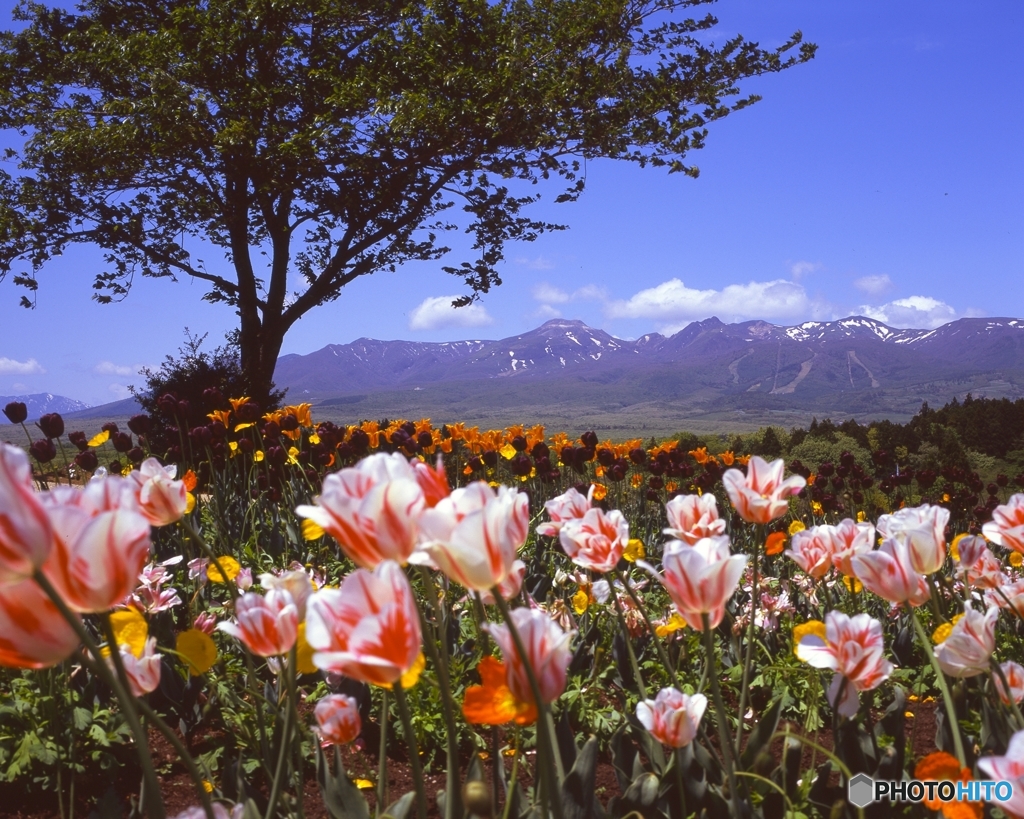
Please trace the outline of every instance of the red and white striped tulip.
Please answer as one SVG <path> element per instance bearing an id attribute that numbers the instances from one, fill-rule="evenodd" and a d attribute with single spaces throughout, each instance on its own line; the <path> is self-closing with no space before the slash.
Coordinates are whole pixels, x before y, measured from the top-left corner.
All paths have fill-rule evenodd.
<path id="1" fill-rule="evenodd" d="M 865 614 L 859 614 L 852 617 L 838 611 L 830 611 L 825 618 L 825 642 L 812 635 L 795 646 L 796 655 L 802 660 L 817 668 L 826 668 L 836 672 L 828 693 L 828 700 L 841 715 L 851 718 L 856 714 L 859 706 L 858 692 L 874 689 L 888 678 L 893 668 L 892 663 L 884 658 L 884 640 L 881 622 Z M 842 700 L 837 702 L 842 689 Z"/>
<path id="2" fill-rule="evenodd" d="M 358 704 L 354 697 L 339 694 L 325 696 L 317 705 L 314 710 L 322 746 L 351 744 L 359 735 L 362 727 Z"/>
<path id="3" fill-rule="evenodd" d="M 321 494 L 314 505 L 297 506 L 296 514 L 311 520 L 335 539 L 344 553 L 360 567 L 373 570 L 382 560 L 394 560 L 405 565 L 417 545 L 417 521 L 426 504 L 423 490 L 412 467 L 402 455 L 378 453 L 365 458 L 356 465 L 328 475 L 324 480 Z"/>
<path id="4" fill-rule="evenodd" d="M 495 490 L 481 481 L 453 492 L 434 507 L 423 512 L 419 521 L 423 540 L 419 551 L 448 577 L 466 588 L 482 592 L 501 585 L 511 573 L 519 549 L 524 545 L 529 533 L 529 502 L 526 495 L 502 485 Z"/>
<path id="5" fill-rule="evenodd" d="M 1011 738 L 1004 756 L 981 756 L 977 761 L 978 768 L 992 779 L 1006 781 L 1012 784 L 1012 793 L 1007 801 L 996 801 L 990 798 L 1003 812 L 1018 819 L 1024 816 L 1024 731 L 1018 731 Z"/>
<path id="6" fill-rule="evenodd" d="M 1000 546 L 1024 554 L 1024 494 L 1019 493 L 1012 496 L 1006 504 L 997 506 L 992 513 L 992 520 L 982 526 L 982 531 L 986 538 Z"/>
<path id="7" fill-rule="evenodd" d="M 725 534 L 726 522 L 719 518 L 716 497 L 709 492 L 702 495 L 679 495 L 669 501 L 665 506 L 669 526 L 662 531 L 666 535 L 692 545 L 702 538 L 719 536 Z"/>
<path id="8" fill-rule="evenodd" d="M 592 508 L 581 518 L 568 520 L 562 526 L 559 532 L 559 541 L 563 550 L 573 563 L 583 568 L 602 573 L 612 571 L 619 562 L 629 541 L 629 524 L 618 509 L 607 512 L 599 508 Z"/>
<path id="9" fill-rule="evenodd" d="M 748 559 L 747 555 L 731 555 L 729 538 L 724 536 L 701 539 L 691 546 L 679 541 L 670 541 L 666 544 L 662 564 L 662 576 L 646 563 L 637 562 L 664 585 L 680 614 L 690 626 L 703 631 L 703 614 L 709 614 L 711 628 L 717 627 L 724 615 L 725 604 L 737 588 Z"/>
<path id="10" fill-rule="evenodd" d="M 565 493 L 545 502 L 545 508 L 550 520 L 537 526 L 536 531 L 540 536 L 557 537 L 562 525 L 570 520 L 582 518 L 591 507 L 591 498 L 594 490 L 593 485 L 585 497 L 574 488 L 568 489 Z"/>
<path id="11" fill-rule="evenodd" d="M 54 545 L 54 533 L 46 509 L 33 487 L 31 463 L 24 451 L 11 445 L 0 443 L 0 584 L 13 583 L 28 577 L 46 561 Z"/>
<path id="12" fill-rule="evenodd" d="M 860 523 L 848 518 L 834 526 L 824 525 L 815 528 L 830 539 L 833 565 L 844 575 L 848 577 L 854 576 L 851 560 L 856 555 L 870 552 L 875 546 L 875 527 L 869 522 Z"/>
<path id="13" fill-rule="evenodd" d="M 900 603 L 908 602 L 913 606 L 919 606 L 929 599 L 930 595 L 926 578 L 913 569 L 907 543 L 894 539 L 886 539 L 877 550 L 853 556 L 850 561 L 854 574 L 869 591 L 891 602 Z"/>
<path id="14" fill-rule="evenodd" d="M 161 667 L 162 655 L 155 653 L 157 641 L 155 637 L 149 637 L 146 642 L 143 652 L 140 657 L 136 657 L 127 644 L 119 647 L 121 659 L 130 687 L 133 696 L 140 697 L 155 690 L 159 686 L 161 675 Z M 113 662 L 108 658 L 107 663 L 113 669 Z"/>
<path id="15" fill-rule="evenodd" d="M 808 575 L 816 579 L 822 578 L 833 566 L 833 540 L 829 531 L 822 531 L 832 527 L 819 526 L 799 531 L 792 535 L 789 549 L 784 554 L 791 559 Z"/>
<path id="16" fill-rule="evenodd" d="M 518 703 L 535 703 L 524 664 L 529 663 L 537 682 L 540 695 L 544 703 L 551 703 L 563 693 L 566 683 L 568 666 L 572 656 L 570 644 L 576 632 L 563 630 L 548 613 L 540 609 L 519 608 L 511 611 L 511 618 L 520 637 L 526 654 L 525 658 L 518 653 L 511 632 L 506 624 L 488 624 L 486 628 L 500 648 L 506 667 L 506 682 Z"/>
<path id="17" fill-rule="evenodd" d="M 174 479 L 177 473 L 177 466 L 173 464 L 164 466 L 155 458 L 147 458 L 128 478 L 136 483 L 138 504 L 142 513 L 152 525 L 158 527 L 168 525 L 181 519 L 185 513 L 188 501 L 187 497 L 188 493 L 183 481 Z"/>
<path id="18" fill-rule="evenodd" d="M 732 504 L 742 519 L 750 523 L 766 524 L 784 515 L 789 509 L 788 498 L 802 490 L 806 484 L 805 478 L 796 475 L 784 480 L 785 463 L 781 459 L 768 463 L 755 454 L 748 462 L 746 475 L 740 469 L 729 469 L 723 475 L 722 480 Z"/>
<path id="19" fill-rule="evenodd" d="M 422 642 L 419 615 L 410 585 L 400 566 L 395 561 L 382 561 L 373 572 L 361 568 L 347 576 L 339 589 L 321 589 L 311 597 L 307 606 L 305 639 L 314 650 L 313 663 L 321 669 L 340 673 L 359 681 L 376 684 L 393 684 L 414 665 L 420 653 Z"/>
<path id="20" fill-rule="evenodd" d="M 983 612 L 975 611 L 968 602 L 965 606 L 964 615 L 955 623 L 948 637 L 933 650 L 939 665 L 948 676 L 961 678 L 975 676 L 990 671 L 990 660 L 995 648 L 995 628 L 999 613 L 998 607 L 992 607 Z"/>
<path id="21" fill-rule="evenodd" d="M 33 579 L 0 585 L 0 666 L 37 669 L 52 666 L 68 658 L 80 644 L 75 631 L 58 610 L 56 606 Z"/>
<path id="22" fill-rule="evenodd" d="M 657 741 L 670 748 L 680 748 L 690 744 L 696 735 L 703 715 L 707 706 L 707 699 L 703 694 L 687 695 L 671 687 L 660 690 L 654 700 L 645 700 L 637 704 L 636 717 Z"/>
<path id="23" fill-rule="evenodd" d="M 223 621 L 217 624 L 217 628 L 241 641 L 251 653 L 263 657 L 274 657 L 288 654 L 297 640 L 298 618 L 297 608 L 289 592 L 282 589 L 272 589 L 264 595 L 246 593 L 237 600 L 235 608 L 235 622 Z"/>

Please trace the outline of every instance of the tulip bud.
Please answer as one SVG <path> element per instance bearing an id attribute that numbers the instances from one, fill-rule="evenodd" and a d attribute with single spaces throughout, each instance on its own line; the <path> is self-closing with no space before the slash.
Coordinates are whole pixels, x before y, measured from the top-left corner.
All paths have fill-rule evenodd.
<path id="1" fill-rule="evenodd" d="M 463 800 L 466 807 L 469 812 L 485 819 L 490 819 L 493 815 L 493 805 L 490 787 L 484 781 L 474 780 L 465 783 L 463 787 Z"/>
<path id="2" fill-rule="evenodd" d="M 3 410 L 4 414 L 12 424 L 21 424 L 27 419 L 27 406 L 24 402 L 12 401 L 7 404 Z"/>
<path id="3" fill-rule="evenodd" d="M 59 438 L 64 432 L 64 422 L 60 414 L 56 413 L 49 413 L 40 418 L 37 425 L 46 437 L 52 439 Z"/>
<path id="4" fill-rule="evenodd" d="M 68 434 L 69 441 L 76 446 L 80 452 L 84 452 L 88 447 L 88 442 L 85 433 L 81 431 L 75 431 Z"/>
<path id="5" fill-rule="evenodd" d="M 146 435 L 151 430 L 151 419 L 149 415 L 143 414 L 138 414 L 131 417 L 128 422 L 128 426 L 129 430 L 138 436 Z"/>
<path id="6" fill-rule="evenodd" d="M 241 423 L 254 423 L 260 419 L 261 415 L 261 410 L 260 405 L 252 401 L 248 401 L 236 410 L 236 416 Z"/>
<path id="7" fill-rule="evenodd" d="M 86 450 L 77 454 L 75 458 L 75 463 L 83 469 L 90 472 L 94 472 L 98 466 L 98 459 L 94 451 Z"/>
<path id="8" fill-rule="evenodd" d="M 122 432 L 117 432 L 112 437 L 112 441 L 114 448 L 117 452 L 124 453 L 133 448 L 133 442 L 130 434 Z"/>

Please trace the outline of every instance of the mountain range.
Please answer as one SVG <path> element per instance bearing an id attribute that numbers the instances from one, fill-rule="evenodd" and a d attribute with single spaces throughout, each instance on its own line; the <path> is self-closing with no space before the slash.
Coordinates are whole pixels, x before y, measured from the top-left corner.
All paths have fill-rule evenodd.
<path id="1" fill-rule="evenodd" d="M 761 321 L 727 324 L 714 317 L 691 324 L 673 335 L 648 334 L 634 340 L 622 340 L 578 321 L 554 319 L 529 332 L 505 339 L 433 343 L 360 339 L 345 345 L 330 345 L 307 355 L 282 355 L 274 378 L 278 386 L 289 388 L 288 399 L 338 406 L 362 403 L 370 394 L 438 390 L 443 384 L 445 394 L 479 394 L 488 385 L 506 404 L 536 404 L 539 391 L 558 401 L 569 393 L 592 397 L 596 390 L 622 407 L 660 401 L 704 412 L 794 410 L 856 415 L 860 413 L 914 413 L 924 400 L 939 404 L 956 395 L 1024 396 L 1024 320 L 1005 318 L 964 318 L 931 330 L 896 329 L 869 318 L 854 316 L 839 320 L 780 326 Z"/>
<path id="2" fill-rule="evenodd" d="M 28 413 L 28 420 L 35 420 L 45 414 L 56 412 L 62 414 L 70 414 L 88 409 L 88 404 L 64 396 L 47 393 L 15 396 L 0 396 L 0 409 L 11 402 L 25 402 Z M 6 419 L 0 418 L 0 422 L 6 423 Z"/>

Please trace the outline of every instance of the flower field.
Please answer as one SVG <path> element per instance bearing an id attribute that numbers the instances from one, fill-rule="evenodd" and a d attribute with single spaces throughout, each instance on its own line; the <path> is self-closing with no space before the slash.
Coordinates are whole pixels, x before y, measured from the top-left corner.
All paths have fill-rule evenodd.
<path id="1" fill-rule="evenodd" d="M 1024 816 L 1024 500 L 1003 477 L 987 486 L 969 469 L 909 470 L 884 451 L 809 464 L 670 441 L 615 442 L 521 426 L 489 431 L 422 420 L 316 424 L 308 404 L 267 412 L 248 399 L 207 396 L 217 407 L 199 427 L 166 422 L 190 411 L 170 394 L 160 398 L 163 421 L 142 414 L 88 438 L 49 414 L 30 432 L 21 404 L 3 410 L 32 440 L 27 450 L 0 443 L 0 777 L 5 800 L 30 797 L 69 818 L 92 781 L 127 777 L 131 812 L 156 819 L 304 817 L 310 788 L 319 792 L 317 816 L 539 819 L 742 817 Z M 847 781 L 860 772 L 881 780 L 1009 780 L 1013 792 L 916 804 L 881 801 L 861 809 L 847 800 Z M 168 809 L 165 784 L 171 767 L 189 776 L 192 807 Z M 935 719 L 923 748 L 913 717 L 926 703 Z M 394 793 L 390 768 L 400 767 L 408 788 Z"/>

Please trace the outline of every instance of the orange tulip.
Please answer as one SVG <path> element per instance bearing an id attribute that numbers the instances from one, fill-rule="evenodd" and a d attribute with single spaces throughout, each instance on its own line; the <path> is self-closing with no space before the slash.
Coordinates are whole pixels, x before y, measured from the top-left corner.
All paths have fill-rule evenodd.
<path id="1" fill-rule="evenodd" d="M 70 656 L 79 645 L 79 640 L 73 628 L 62 616 L 54 604 L 33 579 L 29 579 L 14 583 L 0 584 L 0 666 L 37 669 L 55 665 Z"/>

